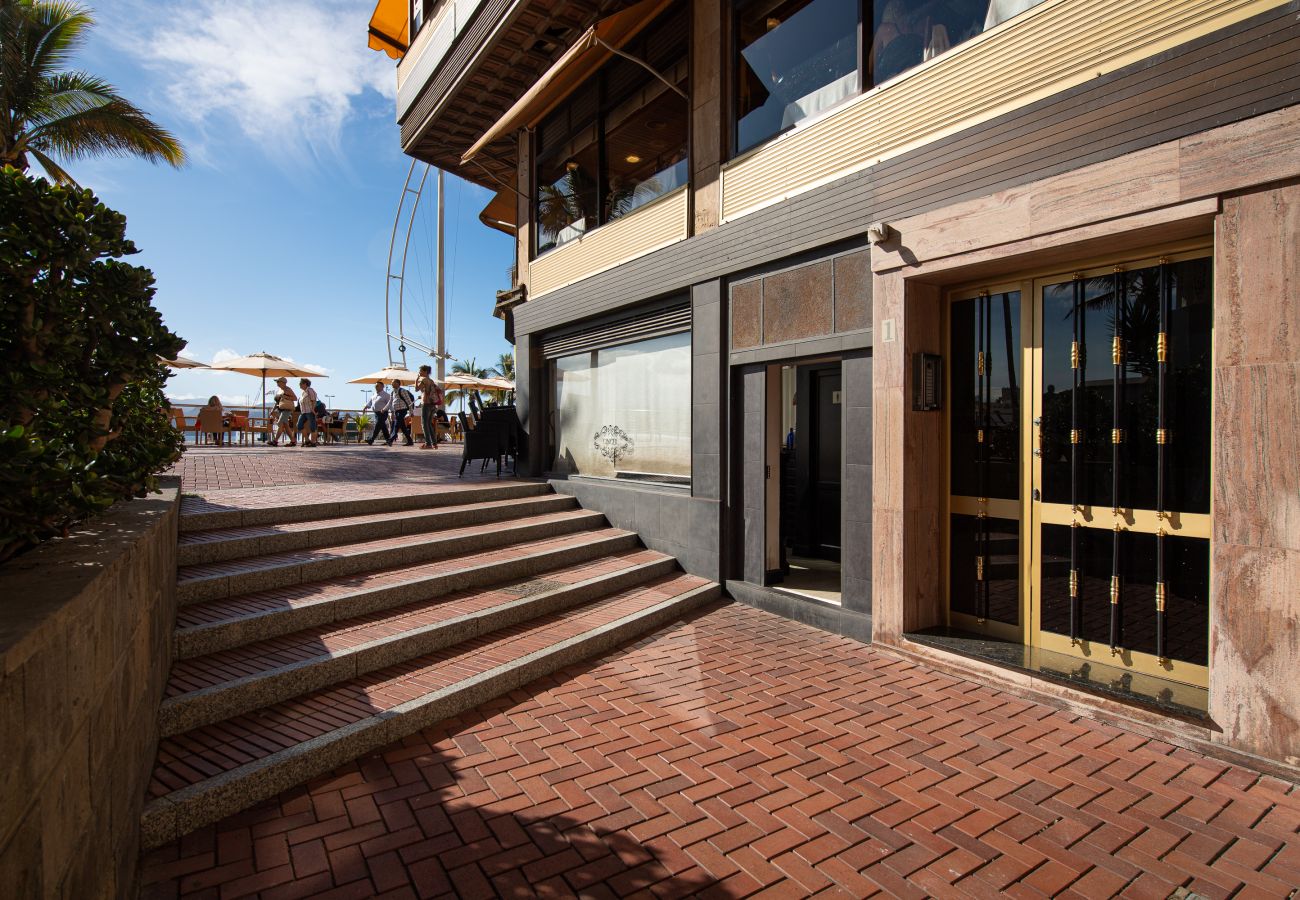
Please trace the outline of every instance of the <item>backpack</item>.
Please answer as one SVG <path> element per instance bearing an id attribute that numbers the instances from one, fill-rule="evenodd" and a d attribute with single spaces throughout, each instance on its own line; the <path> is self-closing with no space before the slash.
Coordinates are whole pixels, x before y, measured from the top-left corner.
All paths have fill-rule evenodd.
<path id="1" fill-rule="evenodd" d="M 323 401 L 317 399 L 314 409 L 315 415 L 319 417 L 324 417 L 327 413 L 327 408 Z"/>
<path id="2" fill-rule="evenodd" d="M 403 387 L 398 389 L 399 395 L 404 402 L 408 411 L 414 407 L 414 398 L 410 391 Z"/>

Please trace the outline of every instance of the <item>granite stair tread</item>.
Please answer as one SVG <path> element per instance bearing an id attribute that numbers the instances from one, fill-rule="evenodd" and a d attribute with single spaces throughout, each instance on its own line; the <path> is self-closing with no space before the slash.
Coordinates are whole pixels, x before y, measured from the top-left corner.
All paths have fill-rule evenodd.
<path id="1" fill-rule="evenodd" d="M 385 568 L 319 581 L 310 581 L 180 606 L 175 633 L 175 657 L 182 659 L 288 633 L 413 602 L 430 600 L 450 591 L 490 585 L 504 579 L 525 577 L 547 569 L 637 547 L 636 534 L 600 523 L 596 527 L 523 541 L 469 554 L 447 556 L 419 564 Z"/>
<path id="2" fill-rule="evenodd" d="M 301 485 L 224 490 L 218 497 L 186 496 L 181 499 L 180 528 L 181 533 L 219 528 L 275 524 L 306 520 L 431 508 L 496 499 L 547 495 L 553 493 L 545 482 L 510 481 L 489 484 L 444 482 L 404 485 L 400 493 L 377 496 L 375 486 L 366 482 L 305 486 Z"/>
<path id="3" fill-rule="evenodd" d="M 720 595 L 717 584 L 678 571 L 565 609 L 492 631 L 445 648 L 162 740 L 142 822 L 142 842 L 150 848 L 211 822 L 512 689 L 680 617 L 695 606 Z"/>
<path id="4" fill-rule="evenodd" d="M 677 571 L 674 558 L 648 549 L 630 549 L 480 588 L 448 593 L 432 601 L 423 600 L 179 661 L 173 666 L 160 715 L 161 733 L 169 735 L 433 651 L 490 631 L 563 609 Z"/>
<path id="5" fill-rule="evenodd" d="M 574 498 L 556 494 L 497 499 L 421 508 L 259 525 L 248 525 L 188 531 L 181 534 L 178 541 L 178 561 L 184 566 L 225 561 L 273 553 L 318 548 L 348 540 L 374 540 L 539 514 L 577 508 Z"/>
<path id="6" fill-rule="evenodd" d="M 419 563 L 438 558 L 485 550 L 549 534 L 586 529 L 605 523 L 602 514 L 576 508 L 500 521 L 415 532 L 366 541 L 355 541 L 231 560 L 179 566 L 177 582 L 178 603 L 185 604 L 235 595 L 260 588 L 271 589 L 306 582 L 333 579 L 366 571 Z"/>

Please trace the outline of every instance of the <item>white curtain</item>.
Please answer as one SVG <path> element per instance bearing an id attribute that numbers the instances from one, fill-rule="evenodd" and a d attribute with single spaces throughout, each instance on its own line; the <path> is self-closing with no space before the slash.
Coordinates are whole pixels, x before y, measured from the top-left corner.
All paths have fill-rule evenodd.
<path id="1" fill-rule="evenodd" d="M 690 476 L 691 361 L 689 332 L 659 338 L 562 358 L 554 362 L 554 420 L 556 455 L 553 468 L 558 473 L 613 477 L 618 473 Z"/>

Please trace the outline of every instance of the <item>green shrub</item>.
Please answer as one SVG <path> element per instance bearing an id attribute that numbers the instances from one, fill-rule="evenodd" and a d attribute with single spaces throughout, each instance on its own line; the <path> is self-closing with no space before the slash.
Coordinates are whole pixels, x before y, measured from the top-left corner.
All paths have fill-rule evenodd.
<path id="1" fill-rule="evenodd" d="M 148 269 L 123 263 L 119 258 L 137 251 L 125 235 L 125 217 L 100 203 L 91 191 L 52 185 L 7 166 L 0 170 L 0 563 L 120 500 L 156 489 L 154 474 L 174 463 L 183 449 L 183 437 L 171 426 L 163 390 L 168 373 L 157 357 L 174 358 L 185 342 L 165 326 L 153 304 L 153 275 Z"/>

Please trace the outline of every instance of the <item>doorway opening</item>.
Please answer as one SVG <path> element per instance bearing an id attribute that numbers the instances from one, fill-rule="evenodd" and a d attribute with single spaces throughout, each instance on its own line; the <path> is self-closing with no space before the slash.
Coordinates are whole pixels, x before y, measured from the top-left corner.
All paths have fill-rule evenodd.
<path id="1" fill-rule="evenodd" d="M 841 605 L 841 481 L 843 441 L 842 367 L 839 360 L 821 360 L 803 364 L 778 364 L 767 367 L 767 408 L 765 442 L 767 449 L 767 516 L 768 584 L 803 598 Z"/>

